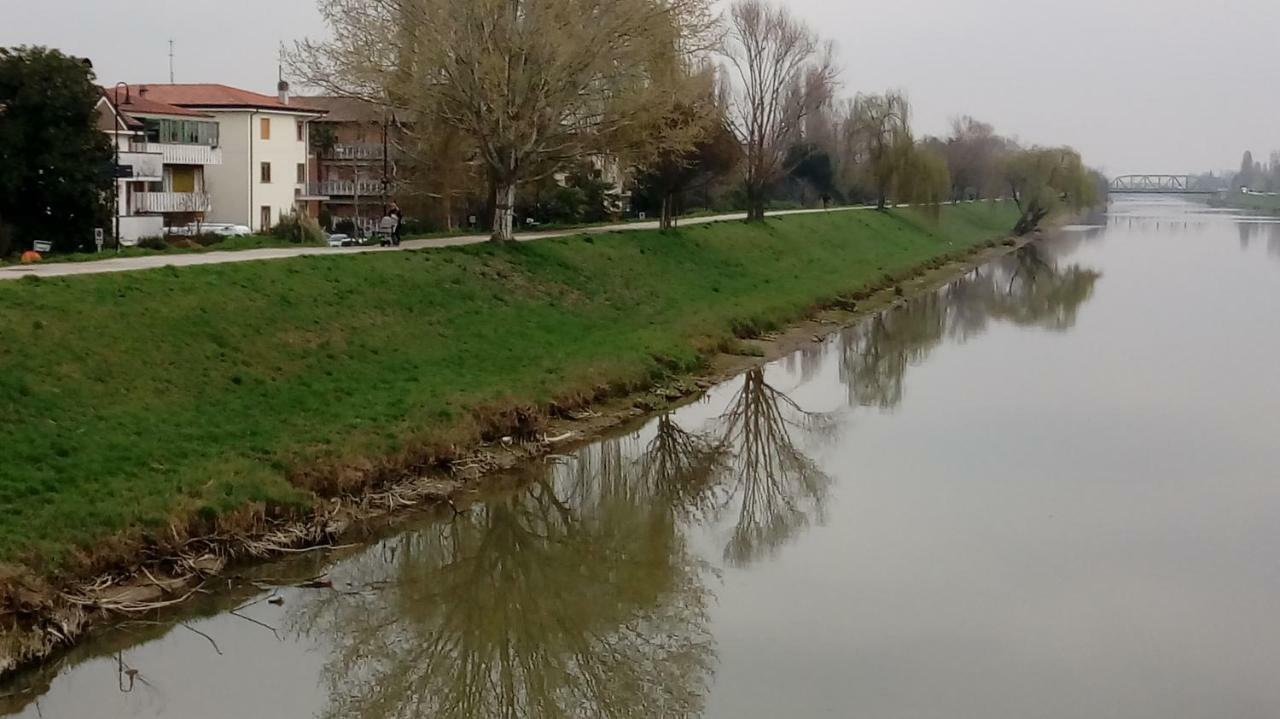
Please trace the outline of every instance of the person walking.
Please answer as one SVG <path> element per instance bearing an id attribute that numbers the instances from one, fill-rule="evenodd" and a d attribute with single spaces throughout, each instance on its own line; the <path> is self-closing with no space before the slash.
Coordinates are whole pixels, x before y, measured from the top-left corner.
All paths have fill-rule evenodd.
<path id="1" fill-rule="evenodd" d="M 394 223 L 392 231 L 392 245 L 398 247 L 401 243 L 401 232 L 403 220 L 403 213 L 396 202 L 391 202 L 388 212 L 388 215 L 394 219 Z"/>

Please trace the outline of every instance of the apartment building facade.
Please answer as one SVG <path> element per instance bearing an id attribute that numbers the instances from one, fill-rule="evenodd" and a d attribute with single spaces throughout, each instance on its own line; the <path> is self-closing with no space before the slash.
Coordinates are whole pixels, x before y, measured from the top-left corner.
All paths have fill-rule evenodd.
<path id="1" fill-rule="evenodd" d="M 396 198 L 403 155 L 400 149 L 405 138 L 403 119 L 390 109 L 356 98 L 328 96 L 298 97 L 299 102 L 324 111 L 324 115 L 313 121 L 312 146 L 313 162 L 308 188 L 310 196 L 318 198 L 311 211 L 318 216 L 328 218 L 331 230 L 342 220 L 350 220 L 368 229 L 376 225 L 388 204 Z"/>
<path id="2" fill-rule="evenodd" d="M 309 136 L 310 123 L 322 116 L 324 111 L 294 101 L 289 95 L 288 84 L 281 82 L 277 96 L 265 95 L 218 84 L 163 84 L 130 86 L 132 96 L 189 112 L 217 129 L 196 127 L 194 137 L 207 139 L 212 137 L 218 151 L 218 162 L 204 165 L 200 180 L 203 193 L 210 199 L 202 218 L 209 222 L 243 225 L 255 232 L 264 232 L 294 212 L 304 212 L 322 198 L 309 194 L 310 163 Z M 175 175 L 181 181 L 180 187 L 187 187 L 188 177 Z M 193 132 L 189 125 L 180 125 L 178 132 Z"/>
<path id="3" fill-rule="evenodd" d="M 206 184 L 206 171 L 222 163 L 218 124 L 212 115 L 158 102 L 148 98 L 146 87 L 123 87 L 104 90 L 98 106 L 99 128 L 110 136 L 118 153 L 116 188 L 116 208 L 122 243 L 131 245 L 144 237 L 164 235 L 166 228 L 205 220 L 213 205 Z"/>

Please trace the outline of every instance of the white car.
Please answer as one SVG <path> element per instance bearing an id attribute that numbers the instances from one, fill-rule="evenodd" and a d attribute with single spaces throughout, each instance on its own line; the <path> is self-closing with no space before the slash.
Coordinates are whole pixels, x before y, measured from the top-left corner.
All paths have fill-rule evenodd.
<path id="1" fill-rule="evenodd" d="M 227 237 L 246 236 L 253 234 L 251 230 L 248 226 L 231 224 L 229 225 L 222 225 L 214 229 L 208 231 L 213 234 Z"/>
<path id="2" fill-rule="evenodd" d="M 246 236 L 253 233 L 248 226 L 226 223 L 192 223 L 184 226 L 171 227 L 166 230 L 166 234 L 173 236 L 194 236 L 198 234 L 210 234 L 225 237 Z"/>

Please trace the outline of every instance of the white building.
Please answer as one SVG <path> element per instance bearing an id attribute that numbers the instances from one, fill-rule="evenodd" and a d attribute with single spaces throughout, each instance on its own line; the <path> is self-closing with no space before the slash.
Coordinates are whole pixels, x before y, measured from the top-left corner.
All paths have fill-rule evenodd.
<path id="1" fill-rule="evenodd" d="M 273 97 L 217 84 L 163 84 L 130 86 L 135 96 L 207 117 L 217 127 L 215 140 L 220 162 L 205 164 L 202 177 L 203 189 L 210 199 L 204 221 L 244 225 L 256 232 L 264 232 L 295 211 L 305 212 L 309 200 L 323 199 L 307 195 L 307 180 L 309 176 L 309 123 L 324 112 L 290 101 L 287 84 L 281 83 L 279 96 Z"/>
<path id="2" fill-rule="evenodd" d="M 211 209 L 211 200 L 206 188 L 206 168 L 220 166 L 219 125 L 211 115 L 153 101 L 147 97 L 147 89 L 120 87 L 105 90 L 98 106 L 100 128 L 111 136 L 117 152 L 119 172 L 116 182 L 116 207 L 123 244 L 134 244 L 143 237 L 157 237 L 164 234 L 165 228 L 204 220 Z"/>

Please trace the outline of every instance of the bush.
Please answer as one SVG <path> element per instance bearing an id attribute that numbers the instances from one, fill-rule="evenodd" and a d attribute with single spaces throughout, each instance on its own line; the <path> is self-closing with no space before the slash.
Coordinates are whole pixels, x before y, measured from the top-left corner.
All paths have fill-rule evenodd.
<path id="1" fill-rule="evenodd" d="M 328 237 L 321 228 L 317 221 L 309 216 L 295 213 L 284 218 L 270 230 L 272 236 L 297 244 L 322 244 Z"/>
<path id="2" fill-rule="evenodd" d="M 343 218 L 338 220 L 334 227 L 335 234 L 344 234 L 352 237 L 356 237 L 356 227 L 354 221 L 350 218 Z"/>
<path id="3" fill-rule="evenodd" d="M 202 233 L 200 234 L 191 236 L 189 239 L 201 247 L 209 247 L 223 242 L 227 237 L 213 233 Z"/>
<path id="4" fill-rule="evenodd" d="M 422 235 L 438 231 L 436 224 L 426 220 L 412 219 L 407 218 L 402 220 L 400 229 L 402 236 L 406 237 L 418 235 Z"/>
<path id="5" fill-rule="evenodd" d="M 158 236 L 140 238 L 137 244 L 137 247 L 150 250 L 164 251 L 169 249 L 169 245 L 163 237 Z"/>

